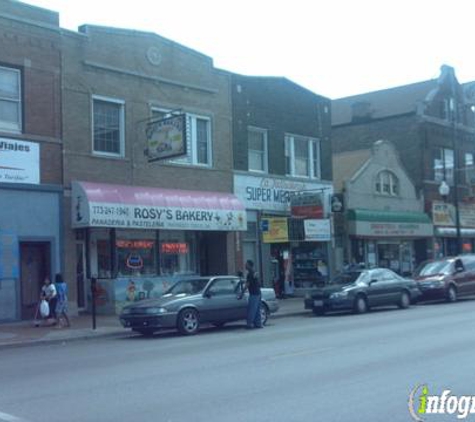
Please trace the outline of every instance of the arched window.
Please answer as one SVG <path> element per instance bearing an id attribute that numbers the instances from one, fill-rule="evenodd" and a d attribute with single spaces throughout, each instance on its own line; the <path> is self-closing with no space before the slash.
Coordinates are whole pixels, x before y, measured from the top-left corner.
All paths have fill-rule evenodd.
<path id="1" fill-rule="evenodd" d="M 378 194 L 394 196 L 399 196 L 399 182 L 397 177 L 390 171 L 384 170 L 379 173 L 376 177 L 375 186 L 376 191 Z"/>

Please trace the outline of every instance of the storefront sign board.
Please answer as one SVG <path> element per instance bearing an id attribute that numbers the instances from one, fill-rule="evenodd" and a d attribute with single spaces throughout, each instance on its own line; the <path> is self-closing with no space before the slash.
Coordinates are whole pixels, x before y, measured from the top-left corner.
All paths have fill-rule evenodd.
<path id="1" fill-rule="evenodd" d="M 37 143 L 5 138 L 0 138 L 0 183 L 40 184 L 40 155 L 39 146 Z"/>
<path id="2" fill-rule="evenodd" d="M 263 240 L 264 243 L 273 243 L 288 242 L 288 222 L 287 218 L 277 217 L 273 217 L 271 218 L 263 218 L 261 221 L 261 225 Z"/>
<path id="3" fill-rule="evenodd" d="M 332 186 L 326 184 L 287 179 L 288 178 L 265 177 L 235 174 L 234 177 L 234 193 L 245 205 L 247 209 L 251 209 L 275 211 L 289 212 L 290 198 L 296 193 L 306 191 L 312 191 L 321 190 L 331 194 Z"/>
<path id="4" fill-rule="evenodd" d="M 327 242 L 331 240 L 331 225 L 329 219 L 304 219 L 305 241 Z"/>

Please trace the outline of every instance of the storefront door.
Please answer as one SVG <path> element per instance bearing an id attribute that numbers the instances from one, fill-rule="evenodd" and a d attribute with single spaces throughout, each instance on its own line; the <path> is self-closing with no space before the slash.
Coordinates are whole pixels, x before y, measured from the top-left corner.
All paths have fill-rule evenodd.
<path id="1" fill-rule="evenodd" d="M 40 296 L 40 291 L 46 276 L 52 277 L 51 273 L 50 256 L 50 243 L 46 242 L 20 242 L 21 294 L 21 315 L 22 319 L 30 319 L 34 317 L 35 312 Z"/>

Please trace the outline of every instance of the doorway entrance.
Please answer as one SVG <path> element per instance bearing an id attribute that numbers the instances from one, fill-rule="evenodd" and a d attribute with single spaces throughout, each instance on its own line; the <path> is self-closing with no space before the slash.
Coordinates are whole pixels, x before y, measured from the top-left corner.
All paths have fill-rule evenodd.
<path id="1" fill-rule="evenodd" d="M 21 281 L 20 285 L 21 291 L 21 319 L 33 319 L 39 299 L 42 285 L 46 276 L 51 277 L 51 246 L 49 242 L 20 242 L 20 275 Z"/>

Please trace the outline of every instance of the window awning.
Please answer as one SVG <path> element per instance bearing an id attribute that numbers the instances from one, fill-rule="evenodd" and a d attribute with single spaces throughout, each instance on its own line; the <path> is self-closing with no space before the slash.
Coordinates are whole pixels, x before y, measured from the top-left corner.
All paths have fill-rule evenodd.
<path id="1" fill-rule="evenodd" d="M 347 213 L 349 234 L 363 237 L 386 238 L 412 238 L 433 237 L 433 225 L 431 220 L 427 214 L 417 212 L 390 211 L 359 209 L 350 209 Z"/>
<path id="2" fill-rule="evenodd" d="M 420 223 L 433 224 L 430 218 L 427 214 L 420 212 L 396 211 L 373 210 L 362 209 L 350 209 L 347 213 L 348 220 L 353 221 L 361 221 L 384 222 L 409 223 Z"/>
<path id="3" fill-rule="evenodd" d="M 247 231 L 246 213 L 244 205 L 232 194 L 216 192 L 178 190 L 85 182 L 72 182 L 72 228 L 95 227 L 106 227 L 140 229 L 198 230 L 221 231 Z"/>

